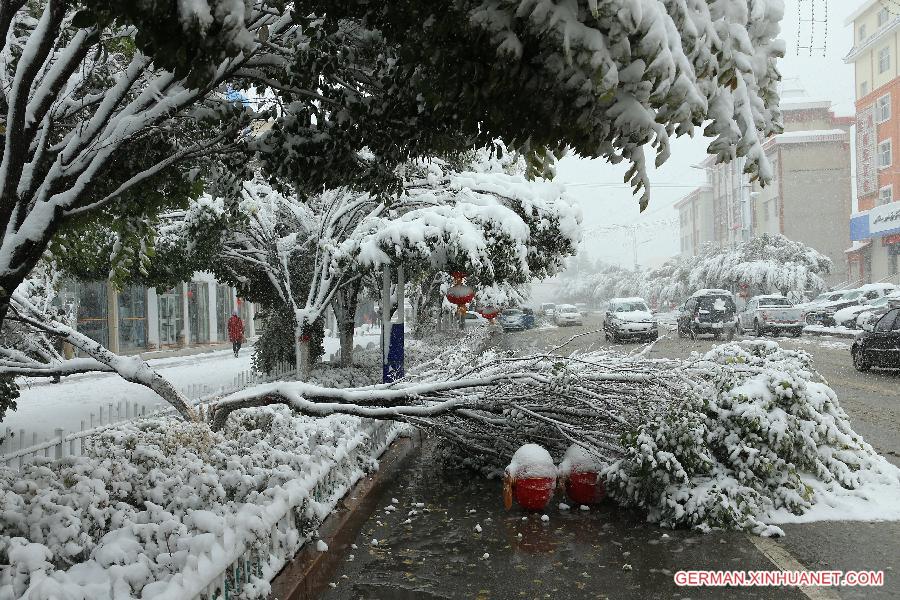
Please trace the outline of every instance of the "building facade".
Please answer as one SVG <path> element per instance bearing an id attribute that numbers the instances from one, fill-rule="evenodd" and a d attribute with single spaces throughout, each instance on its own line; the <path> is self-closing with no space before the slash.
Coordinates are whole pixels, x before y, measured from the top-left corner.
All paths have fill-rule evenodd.
<path id="1" fill-rule="evenodd" d="M 107 281 L 68 281 L 59 294 L 60 301 L 77 320 L 77 330 L 118 354 L 134 354 L 151 351 L 208 345 L 227 341 L 227 321 L 236 308 L 245 324 L 245 335 L 250 337 L 256 334 L 256 306 L 238 297 L 234 288 L 218 283 L 209 273 L 196 273 L 190 282 L 182 283 L 167 291 L 133 285 L 118 291 Z"/>
<path id="2" fill-rule="evenodd" d="M 775 174 L 773 181 L 764 187 L 750 181 L 744 171 L 744 158 L 717 164 L 714 156 L 709 156 L 697 167 L 705 170 L 707 183 L 676 203 L 681 227 L 681 253 L 692 256 L 705 242 L 720 247 L 731 246 L 764 233 L 778 233 L 807 245 L 830 257 L 835 265 L 828 282 L 835 286 L 846 284 L 848 275 L 845 251 L 850 243 L 850 237 L 845 224 L 850 220 L 852 197 L 850 163 L 850 130 L 853 118 L 834 116 L 830 102 L 809 101 L 800 89 L 785 89 L 781 91 L 784 132 L 765 141 L 764 149 Z"/>
<path id="3" fill-rule="evenodd" d="M 827 280 L 833 287 L 848 283 L 848 265 L 845 252 L 850 244 L 850 236 L 844 224 L 849 222 L 852 209 L 850 130 L 853 118 L 834 116 L 830 102 L 801 100 L 788 94 L 782 105 L 785 132 L 765 140 L 764 149 L 775 174 L 773 181 L 764 188 L 754 183 L 752 195 L 752 234 L 779 233 L 792 240 L 804 243 L 833 260 L 833 268 Z"/>
<path id="4" fill-rule="evenodd" d="M 685 197 L 677 202 L 674 206 L 678 213 L 680 230 L 680 252 L 682 256 L 695 256 L 703 246 L 714 242 L 714 231 L 712 213 L 712 190 L 710 186 L 704 185 L 694 190 Z"/>
<path id="5" fill-rule="evenodd" d="M 856 188 L 859 209 L 851 221 L 850 232 L 853 243 L 847 250 L 851 279 L 866 282 L 890 281 L 899 283 L 898 258 L 900 251 L 900 228 L 894 226 L 894 215 L 900 207 L 896 202 L 900 189 L 900 170 L 894 159 L 896 150 L 900 151 L 900 47 L 900 15 L 878 0 L 867 0 L 848 18 L 847 24 L 853 27 L 854 45 L 844 60 L 853 65 L 856 115 Z"/>

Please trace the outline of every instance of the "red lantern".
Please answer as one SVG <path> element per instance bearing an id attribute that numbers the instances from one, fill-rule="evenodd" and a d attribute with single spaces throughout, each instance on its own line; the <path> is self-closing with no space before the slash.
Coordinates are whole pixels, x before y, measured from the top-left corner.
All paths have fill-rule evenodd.
<path id="1" fill-rule="evenodd" d="M 466 307 L 475 298 L 475 289 L 464 283 L 465 273 L 456 271 L 450 274 L 454 280 L 454 285 L 448 289 L 446 296 L 449 302 L 457 305 L 459 314 L 464 315 L 466 312 Z"/>
<path id="2" fill-rule="evenodd" d="M 193 298 L 193 292 L 192 290 L 188 290 L 186 295 L 189 299 Z"/>
<path id="3" fill-rule="evenodd" d="M 485 319 L 492 320 L 498 316 L 500 312 L 499 308 L 492 306 L 481 308 L 480 313 Z"/>

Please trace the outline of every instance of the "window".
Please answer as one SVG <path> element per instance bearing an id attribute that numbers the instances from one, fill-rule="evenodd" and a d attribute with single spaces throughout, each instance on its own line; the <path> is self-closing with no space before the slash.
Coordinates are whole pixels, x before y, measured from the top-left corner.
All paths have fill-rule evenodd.
<path id="1" fill-rule="evenodd" d="M 884 73 L 890 69 L 890 48 L 887 46 L 879 50 L 878 57 L 878 65 L 879 73 Z"/>
<path id="2" fill-rule="evenodd" d="M 880 319 L 876 325 L 875 330 L 878 331 L 889 331 L 891 330 L 895 320 L 900 312 L 900 309 L 893 309 L 887 313 Z"/>
<path id="3" fill-rule="evenodd" d="M 897 275 L 900 270 L 898 267 L 898 254 L 891 252 L 889 255 L 889 275 Z"/>
<path id="4" fill-rule="evenodd" d="M 865 40 L 866 36 L 866 25 L 862 23 L 859 27 L 858 34 L 858 39 L 861 41 Z"/>
<path id="5" fill-rule="evenodd" d="M 878 164 L 879 168 L 885 168 L 891 166 L 892 159 L 891 150 L 891 140 L 886 140 L 878 143 Z"/>
<path id="6" fill-rule="evenodd" d="M 865 96 L 869 93 L 868 83 L 867 81 L 863 81 L 860 85 L 860 97 Z"/>
<path id="7" fill-rule="evenodd" d="M 876 108 L 875 112 L 876 116 L 876 122 L 881 123 L 887 121 L 891 118 L 891 98 L 890 94 L 886 94 L 886 95 L 879 97 L 876 103 Z"/>
<path id="8" fill-rule="evenodd" d="M 892 193 L 892 186 L 889 186 L 882 187 L 879 191 L 878 205 L 884 205 L 889 203 L 893 201 Z"/>
<path id="9" fill-rule="evenodd" d="M 879 12 L 877 17 L 878 27 L 882 26 L 889 21 L 890 14 L 887 8 L 883 7 Z"/>

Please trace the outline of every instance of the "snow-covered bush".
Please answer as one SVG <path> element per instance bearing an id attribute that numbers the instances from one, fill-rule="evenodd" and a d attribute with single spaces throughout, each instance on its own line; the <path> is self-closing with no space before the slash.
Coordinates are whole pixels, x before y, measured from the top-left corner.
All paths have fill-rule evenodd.
<path id="1" fill-rule="evenodd" d="M 267 535 L 266 513 L 300 493 L 308 496 L 320 473 L 330 468 L 341 451 L 363 435 L 357 417 L 336 416 L 320 419 L 297 416 L 283 406 L 237 412 L 221 433 L 171 419 L 149 419 L 112 428 L 95 438 L 87 455 L 59 460 L 39 459 L 19 472 L 0 469 L 0 557 L 0 594 L 0 598 L 74 598 L 151 597 L 172 582 L 175 574 L 194 568 L 201 557 L 223 544 L 223 531 L 230 527 L 238 538 L 251 543 L 260 535 Z M 309 523 L 307 538 L 328 510 L 310 499 L 299 504 L 297 517 Z M 337 483 L 345 489 L 375 463 L 363 463 L 348 471 L 336 472 Z M 294 551 L 304 541 L 289 536 L 279 542 Z M 256 587 L 265 592 L 267 584 L 259 580 Z"/>
<path id="2" fill-rule="evenodd" d="M 720 345 L 689 367 L 698 376 L 691 392 L 624 437 L 625 456 L 603 471 L 610 495 L 620 503 L 649 510 L 648 519 L 668 527 L 686 526 L 705 530 L 714 527 L 745 529 L 768 534 L 779 530 L 764 526 L 764 517 L 779 508 L 800 515 L 816 501 L 812 488 L 803 482 L 802 475 L 850 489 L 859 488 L 880 457 L 852 428 L 832 389 L 816 379 L 806 352 L 781 349 L 775 342 L 754 341 Z"/>

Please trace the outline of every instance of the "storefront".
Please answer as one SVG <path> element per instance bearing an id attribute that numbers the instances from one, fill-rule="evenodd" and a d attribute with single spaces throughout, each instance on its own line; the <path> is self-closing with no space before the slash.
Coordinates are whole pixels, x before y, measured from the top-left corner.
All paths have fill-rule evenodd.
<path id="1" fill-rule="evenodd" d="M 848 264 L 851 274 L 851 284 L 858 273 L 862 283 L 875 282 L 887 282 L 900 283 L 900 270 L 898 264 L 900 253 L 900 202 L 891 202 L 851 216 L 850 235 L 853 245 L 847 250 Z"/>
<path id="2" fill-rule="evenodd" d="M 198 282 L 194 281 L 189 283 L 187 292 L 190 340 L 191 344 L 197 344 L 208 343 L 210 339 L 209 300 L 209 284 L 204 281 Z"/>
<path id="3" fill-rule="evenodd" d="M 184 341 L 184 285 L 180 284 L 157 295 L 159 342 L 160 347 L 169 347 L 183 345 Z"/>
<path id="4" fill-rule="evenodd" d="M 131 353 L 146 350 L 147 346 L 147 289 L 143 286 L 126 286 L 118 295 L 118 308 L 117 312 L 119 344 L 119 353 Z"/>
<path id="5" fill-rule="evenodd" d="M 227 337 L 227 322 L 231 315 L 234 308 L 234 298 L 232 288 L 226 285 L 218 284 L 216 287 L 216 299 L 217 341 L 226 341 Z"/>

